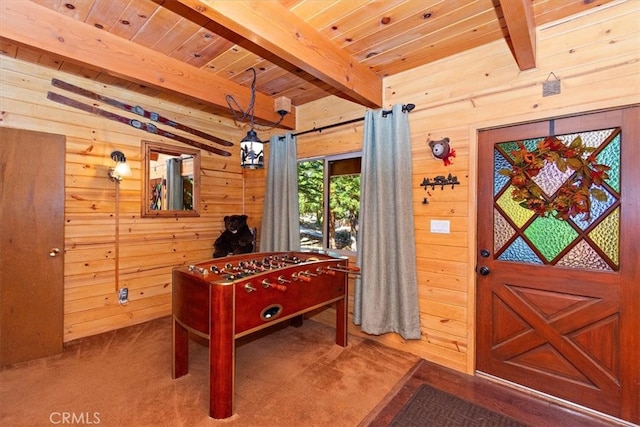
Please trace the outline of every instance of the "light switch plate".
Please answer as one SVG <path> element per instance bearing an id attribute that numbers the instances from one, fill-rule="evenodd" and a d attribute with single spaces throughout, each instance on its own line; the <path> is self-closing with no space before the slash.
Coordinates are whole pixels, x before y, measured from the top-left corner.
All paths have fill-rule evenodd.
<path id="1" fill-rule="evenodd" d="M 431 220 L 430 225 L 430 230 L 432 233 L 449 234 L 450 232 L 450 221 L 448 220 Z"/>

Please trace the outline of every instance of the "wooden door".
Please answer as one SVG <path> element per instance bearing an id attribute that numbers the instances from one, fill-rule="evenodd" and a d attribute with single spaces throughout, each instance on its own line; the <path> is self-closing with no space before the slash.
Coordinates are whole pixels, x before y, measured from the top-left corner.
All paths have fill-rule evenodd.
<path id="1" fill-rule="evenodd" d="M 62 350 L 63 336 L 63 265 L 65 136 L 5 128 L 0 128 L 0 257 L 0 366 L 11 364 L 57 353 Z"/>
<path id="2" fill-rule="evenodd" d="M 477 299 L 477 370 L 626 420 L 640 422 L 640 181 L 640 107 L 484 131 L 479 136 Z M 570 166 L 563 172 L 562 164 L 577 166 L 577 154 L 589 146 L 581 157 L 591 169 L 603 164 L 610 166 L 603 183 L 588 186 L 590 194 L 586 199 L 566 185 L 581 177 Z M 560 218 L 565 206 L 586 212 Z M 545 151 L 550 156 L 542 168 L 534 166 Z M 538 204 L 526 194 L 539 194 L 546 200 L 547 204 Z M 560 142 L 571 150 L 564 151 L 552 141 Z M 525 197 L 514 201 L 514 193 Z M 588 205 L 575 203 L 589 199 Z M 554 134 L 557 139 L 544 140 Z M 545 210 L 553 211 L 545 217 Z"/>

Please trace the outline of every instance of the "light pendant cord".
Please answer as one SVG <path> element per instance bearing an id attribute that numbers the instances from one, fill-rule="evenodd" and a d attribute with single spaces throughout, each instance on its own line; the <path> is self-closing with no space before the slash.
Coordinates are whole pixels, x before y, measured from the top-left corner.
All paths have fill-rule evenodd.
<path id="1" fill-rule="evenodd" d="M 252 82 L 250 87 L 251 93 L 249 104 L 246 111 L 242 109 L 232 95 L 226 95 L 226 100 L 232 114 L 235 122 L 243 123 L 248 117 L 250 125 L 250 130 L 254 130 L 254 128 L 259 127 L 264 128 L 258 130 L 267 130 L 281 123 L 284 117 L 288 113 L 285 111 L 279 111 L 280 117 L 278 121 L 265 124 L 255 124 L 255 112 L 254 110 L 256 94 L 256 87 L 257 75 L 256 71 L 253 67 L 248 70 L 251 70 L 253 74 Z"/>

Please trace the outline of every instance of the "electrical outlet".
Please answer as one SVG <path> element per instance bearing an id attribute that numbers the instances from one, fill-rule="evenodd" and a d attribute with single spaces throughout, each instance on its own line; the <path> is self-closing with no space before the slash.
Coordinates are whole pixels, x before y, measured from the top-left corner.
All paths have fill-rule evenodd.
<path id="1" fill-rule="evenodd" d="M 124 305 L 128 303 L 128 288 L 121 288 L 119 291 L 118 297 L 119 299 L 119 303 L 122 305 Z"/>

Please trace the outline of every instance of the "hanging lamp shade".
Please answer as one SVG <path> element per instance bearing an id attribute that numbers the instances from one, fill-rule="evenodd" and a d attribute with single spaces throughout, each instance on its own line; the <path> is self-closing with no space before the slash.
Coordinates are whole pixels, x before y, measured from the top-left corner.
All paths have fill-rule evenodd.
<path id="1" fill-rule="evenodd" d="M 264 154 L 263 150 L 264 146 L 263 142 L 259 139 L 253 127 L 240 142 L 241 154 L 241 165 L 243 168 L 254 169 L 259 169 L 264 167 Z"/>

